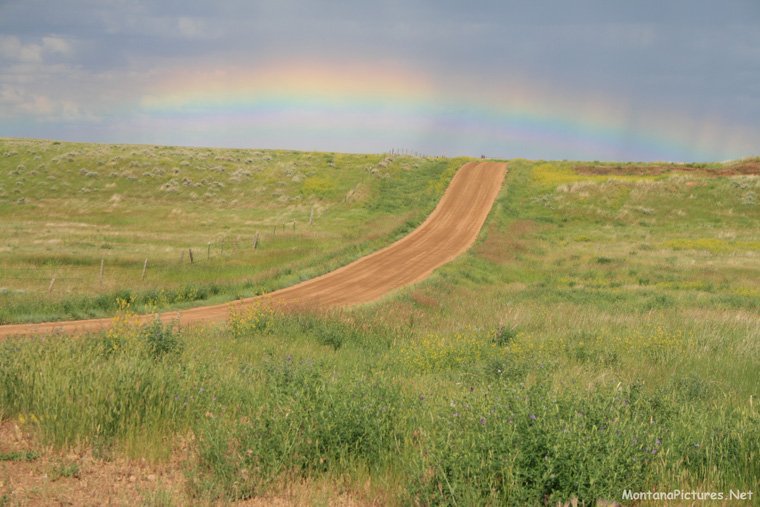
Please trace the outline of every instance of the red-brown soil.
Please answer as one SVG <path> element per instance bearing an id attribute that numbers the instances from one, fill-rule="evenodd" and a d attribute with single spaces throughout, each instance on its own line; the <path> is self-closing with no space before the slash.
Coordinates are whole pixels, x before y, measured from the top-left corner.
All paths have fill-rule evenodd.
<path id="1" fill-rule="evenodd" d="M 649 176 L 676 172 L 693 174 L 701 176 L 716 176 L 760 175 L 760 159 L 749 159 L 725 164 L 718 167 L 710 167 L 705 164 L 678 164 L 674 163 L 666 164 L 587 164 L 575 166 L 574 170 L 580 174 L 597 175 L 630 175 Z"/>

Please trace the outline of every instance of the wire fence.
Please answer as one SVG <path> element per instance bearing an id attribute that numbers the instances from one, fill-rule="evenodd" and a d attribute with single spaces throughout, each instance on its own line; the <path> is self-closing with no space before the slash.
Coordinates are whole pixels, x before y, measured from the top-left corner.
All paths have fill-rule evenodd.
<path id="1" fill-rule="evenodd" d="M 315 232 L 308 227 L 298 225 L 297 220 L 265 227 L 252 234 L 227 237 L 190 246 L 177 247 L 169 254 L 142 257 L 131 252 L 122 256 L 94 256 L 88 253 L 79 258 L 67 253 L 64 258 L 48 257 L 35 257 L 32 262 L 23 258 L 16 259 L 16 265 L 10 264 L 14 259 L 0 260 L 0 291 L 45 292 L 49 293 L 64 286 L 96 288 L 129 279 L 136 283 L 154 280 L 156 271 L 176 274 L 178 270 L 207 266 L 211 263 L 267 249 L 276 239 L 313 237 Z M 313 208 L 306 224 L 311 225 L 315 219 Z M 32 265 L 18 266 L 26 262 Z"/>

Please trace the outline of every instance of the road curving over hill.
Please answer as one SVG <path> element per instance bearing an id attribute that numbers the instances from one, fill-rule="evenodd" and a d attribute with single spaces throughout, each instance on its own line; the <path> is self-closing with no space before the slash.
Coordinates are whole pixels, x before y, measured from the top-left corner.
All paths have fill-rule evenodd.
<path id="1" fill-rule="evenodd" d="M 376 300 L 397 289 L 421 280 L 468 249 L 476 239 L 501 188 L 506 171 L 506 164 L 493 162 L 469 162 L 459 169 L 433 212 L 417 229 L 391 245 L 326 274 L 268 294 L 232 302 L 164 313 L 160 318 L 165 322 L 178 321 L 181 326 L 204 322 L 218 322 L 226 320 L 231 309 L 258 302 L 281 308 L 304 308 L 323 309 L 361 304 Z M 112 324 L 112 318 L 0 326 L 0 338 L 16 335 L 41 335 L 53 333 L 75 334 L 106 329 Z M 137 318 L 143 322 L 154 320 L 154 315 L 144 315 Z"/>

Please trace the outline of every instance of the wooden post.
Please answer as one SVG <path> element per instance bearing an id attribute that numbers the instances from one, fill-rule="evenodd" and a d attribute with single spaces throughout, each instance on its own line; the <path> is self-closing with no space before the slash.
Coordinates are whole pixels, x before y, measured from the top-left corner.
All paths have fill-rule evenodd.
<path id="1" fill-rule="evenodd" d="M 190 263 L 193 264 L 194 262 L 194 260 L 192 250 L 190 247 L 188 250 L 189 251 L 189 255 Z"/>
<path id="2" fill-rule="evenodd" d="M 56 275 L 54 274 L 51 279 L 48 290 L 49 295 L 51 293 L 56 279 Z"/>
<path id="3" fill-rule="evenodd" d="M 259 232 L 257 231 L 254 237 L 253 242 L 253 249 L 256 250 L 258 245 L 259 237 Z"/>
<path id="4" fill-rule="evenodd" d="M 210 254 L 211 246 L 211 242 L 208 242 L 207 245 L 207 260 L 210 260 Z"/>
<path id="5" fill-rule="evenodd" d="M 141 280 L 144 280 L 145 277 L 148 260 L 147 257 L 144 262 L 144 263 L 141 276 Z"/>
<path id="6" fill-rule="evenodd" d="M 99 277 L 99 282 L 101 288 L 103 284 L 104 260 L 104 258 L 101 258 L 100 268 Z"/>

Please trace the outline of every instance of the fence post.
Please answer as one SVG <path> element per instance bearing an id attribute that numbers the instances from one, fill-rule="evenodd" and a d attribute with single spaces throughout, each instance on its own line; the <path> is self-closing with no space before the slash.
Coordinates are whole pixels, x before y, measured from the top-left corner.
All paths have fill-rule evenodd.
<path id="1" fill-rule="evenodd" d="M 144 280 L 145 277 L 148 260 L 147 257 L 144 262 L 144 263 L 141 276 L 141 280 Z"/>
<path id="2" fill-rule="evenodd" d="M 190 263 L 193 264 L 194 262 L 192 249 L 190 248 L 187 250 L 189 251 L 189 255 Z"/>
<path id="3" fill-rule="evenodd" d="M 102 289 L 103 282 L 104 264 L 104 258 L 101 258 L 100 268 L 99 275 L 99 284 Z"/>

